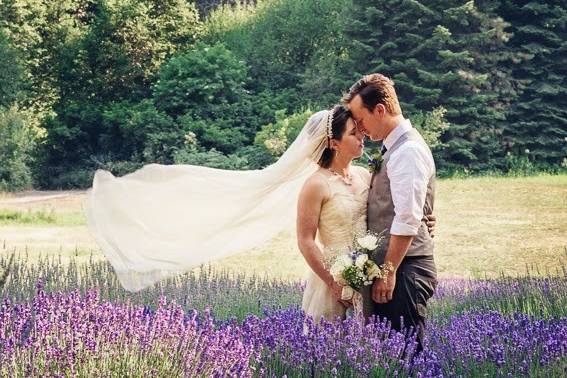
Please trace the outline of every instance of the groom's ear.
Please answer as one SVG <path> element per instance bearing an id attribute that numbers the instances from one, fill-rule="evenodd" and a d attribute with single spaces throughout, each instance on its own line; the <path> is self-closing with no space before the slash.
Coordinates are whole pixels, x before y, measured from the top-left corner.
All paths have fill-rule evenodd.
<path id="1" fill-rule="evenodd" d="M 380 103 L 377 103 L 375 106 L 374 110 L 375 111 L 373 112 L 382 117 L 387 113 L 387 110 L 384 104 Z"/>

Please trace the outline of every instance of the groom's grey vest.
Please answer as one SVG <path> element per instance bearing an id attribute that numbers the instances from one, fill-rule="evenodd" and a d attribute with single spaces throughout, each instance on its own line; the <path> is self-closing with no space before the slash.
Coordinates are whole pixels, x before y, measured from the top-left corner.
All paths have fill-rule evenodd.
<path id="1" fill-rule="evenodd" d="M 384 240 L 380 245 L 375 254 L 375 261 L 380 264 L 383 263 L 384 257 L 388 248 L 390 239 L 390 231 L 395 215 L 393 202 L 390 187 L 390 182 L 387 173 L 387 162 L 389 161 L 391 154 L 408 141 L 416 141 L 426 146 L 427 150 L 430 151 L 424 140 L 416 129 L 412 128 L 398 139 L 384 155 L 379 172 L 374 173 L 372 177 L 368 198 L 367 221 L 369 230 L 378 233 L 384 231 Z M 418 230 L 418 234 L 414 238 L 411 245 L 408 250 L 406 256 L 428 256 L 433 255 L 434 245 L 433 240 L 428 231 L 425 215 L 432 213 L 435 194 L 435 173 L 429 179 L 424 209 L 424 216 Z"/>

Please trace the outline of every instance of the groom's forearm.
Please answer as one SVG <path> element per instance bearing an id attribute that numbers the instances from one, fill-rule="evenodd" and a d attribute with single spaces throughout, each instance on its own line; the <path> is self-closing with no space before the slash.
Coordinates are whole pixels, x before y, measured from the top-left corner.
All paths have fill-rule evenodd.
<path id="1" fill-rule="evenodd" d="M 385 256 L 384 262 L 391 262 L 396 270 L 405 256 L 413 240 L 414 236 L 396 235 L 391 235 L 389 243 L 388 249 Z"/>

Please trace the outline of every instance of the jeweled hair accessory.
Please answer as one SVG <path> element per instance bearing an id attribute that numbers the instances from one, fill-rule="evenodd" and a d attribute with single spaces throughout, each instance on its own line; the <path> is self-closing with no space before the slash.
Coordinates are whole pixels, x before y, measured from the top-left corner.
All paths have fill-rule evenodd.
<path id="1" fill-rule="evenodd" d="M 331 109 L 328 114 L 327 121 L 327 130 L 328 144 L 329 149 L 330 147 L 330 142 L 333 137 L 332 127 L 333 117 L 333 109 Z"/>

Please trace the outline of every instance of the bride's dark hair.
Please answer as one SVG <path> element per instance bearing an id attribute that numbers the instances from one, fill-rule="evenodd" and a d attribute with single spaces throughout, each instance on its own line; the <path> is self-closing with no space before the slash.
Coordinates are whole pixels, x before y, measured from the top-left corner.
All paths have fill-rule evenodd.
<path id="1" fill-rule="evenodd" d="M 333 115 L 333 119 L 331 128 L 332 130 L 333 139 L 340 141 L 342 138 L 346 129 L 347 120 L 353 116 L 350 110 L 343 105 L 337 105 L 332 109 Z M 318 163 L 322 168 L 328 168 L 331 164 L 334 157 L 334 152 L 331 148 L 327 147 L 324 151 Z"/>

